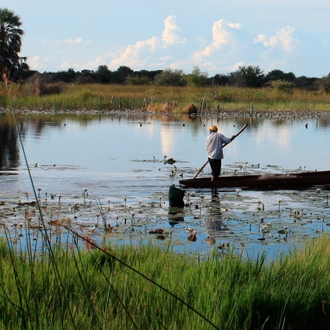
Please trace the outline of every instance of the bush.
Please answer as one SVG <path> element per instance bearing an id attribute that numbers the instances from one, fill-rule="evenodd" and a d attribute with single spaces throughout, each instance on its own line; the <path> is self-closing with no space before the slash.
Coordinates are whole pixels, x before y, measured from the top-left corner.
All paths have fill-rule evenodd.
<path id="1" fill-rule="evenodd" d="M 276 92 L 288 94 L 292 94 L 295 86 L 292 82 L 285 81 L 279 80 L 274 81 L 270 82 L 270 86 L 273 87 Z"/>
<path id="2" fill-rule="evenodd" d="M 29 86 L 28 90 L 28 94 L 36 96 L 48 95 L 53 94 L 57 94 L 61 93 L 62 89 L 60 84 L 58 83 L 50 83 L 46 81 L 42 77 L 40 74 L 36 74 L 30 78 L 28 82 L 28 86 Z"/>

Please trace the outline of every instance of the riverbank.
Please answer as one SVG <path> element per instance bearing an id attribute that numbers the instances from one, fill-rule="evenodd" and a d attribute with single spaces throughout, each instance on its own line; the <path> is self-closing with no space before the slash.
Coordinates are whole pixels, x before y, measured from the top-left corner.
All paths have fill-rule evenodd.
<path id="1" fill-rule="evenodd" d="M 11 101 L 14 109 L 24 111 L 53 111 L 57 112 L 64 111 L 139 111 L 153 113 L 205 114 L 212 113 L 220 114 L 236 113 L 245 114 L 256 113 L 261 114 L 277 112 L 294 112 L 311 115 L 317 112 L 330 112 L 330 99 L 327 93 L 294 89 L 292 93 L 279 92 L 271 88 L 262 88 L 254 89 L 223 86 L 211 87 L 134 86 L 130 85 L 112 85 L 90 84 L 83 85 L 65 84 L 50 84 L 44 93 L 37 92 L 29 85 L 13 85 L 8 88 L 2 85 L 0 92 L 0 109 L 11 109 Z"/>
<path id="2" fill-rule="evenodd" d="M 2 107 L 0 110 L 0 114 L 11 114 L 13 110 L 15 114 L 19 114 L 25 116 L 53 115 L 76 116 L 124 116 L 128 117 L 131 116 L 137 118 L 145 118 L 152 117 L 156 115 L 164 115 L 164 116 L 181 118 L 190 117 L 192 118 L 197 117 L 222 118 L 240 118 L 245 119 L 264 118 L 278 120 L 313 119 L 330 120 L 330 111 L 314 110 L 310 111 L 288 110 L 274 110 L 270 111 L 264 110 L 231 110 L 217 111 L 217 109 L 210 110 L 201 114 L 189 114 L 178 111 L 165 112 L 163 113 L 151 111 L 135 110 L 126 109 L 120 110 L 90 110 L 86 109 L 66 110 L 61 109 L 57 110 L 51 109 L 50 110 L 44 109 L 28 109 L 16 108 L 12 109 Z"/>

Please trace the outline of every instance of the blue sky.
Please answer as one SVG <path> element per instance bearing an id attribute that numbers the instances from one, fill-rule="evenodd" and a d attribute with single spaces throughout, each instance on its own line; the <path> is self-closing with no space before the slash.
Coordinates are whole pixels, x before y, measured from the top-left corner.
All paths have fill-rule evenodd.
<path id="1" fill-rule="evenodd" d="M 24 35 L 21 56 L 27 56 L 30 68 L 40 72 L 49 71 L 55 72 L 72 68 L 77 71 L 85 69 L 96 70 L 99 65 L 107 65 L 110 70 L 115 71 L 120 66 L 129 66 L 133 71 L 148 70 L 178 69 L 190 74 L 195 66 L 212 76 L 218 73 L 224 74 L 235 71 L 239 66 L 257 65 L 266 73 L 274 69 L 291 72 L 297 76 L 322 77 L 330 74 L 330 0 L 174 0 L 9 0 L 0 0 L 0 8 L 7 8 L 15 12 L 21 18 Z"/>

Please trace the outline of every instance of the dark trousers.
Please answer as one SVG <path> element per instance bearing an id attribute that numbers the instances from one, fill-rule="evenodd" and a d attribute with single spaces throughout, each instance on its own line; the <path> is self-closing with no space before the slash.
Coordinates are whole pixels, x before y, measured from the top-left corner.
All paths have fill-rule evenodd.
<path id="1" fill-rule="evenodd" d="M 212 159 L 208 158 L 212 173 L 211 171 L 211 173 L 213 178 L 216 179 L 220 176 L 221 172 L 221 159 Z"/>

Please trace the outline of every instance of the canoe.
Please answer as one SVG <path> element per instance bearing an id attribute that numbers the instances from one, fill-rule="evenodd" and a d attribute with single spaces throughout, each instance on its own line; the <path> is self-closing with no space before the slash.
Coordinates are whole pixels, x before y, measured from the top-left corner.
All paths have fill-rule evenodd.
<path id="1" fill-rule="evenodd" d="M 330 185 L 330 171 L 315 171 L 311 172 L 305 172 L 282 174 L 271 174 L 249 175 L 225 176 L 220 176 L 218 180 L 212 182 L 210 178 L 183 179 L 178 182 L 183 186 L 189 188 L 237 188 L 248 189 L 265 190 L 288 189 L 302 189 L 314 186 L 323 186 Z"/>

